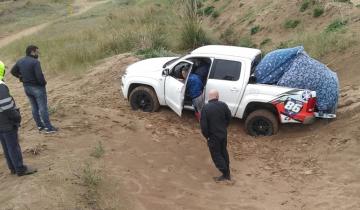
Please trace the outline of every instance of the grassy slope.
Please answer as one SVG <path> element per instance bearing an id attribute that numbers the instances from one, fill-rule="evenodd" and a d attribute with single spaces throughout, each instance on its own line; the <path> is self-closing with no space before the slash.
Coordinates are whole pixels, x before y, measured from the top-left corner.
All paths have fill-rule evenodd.
<path id="1" fill-rule="evenodd" d="M 167 36 L 171 31 L 169 26 L 177 24 L 171 24 L 173 20 L 170 15 L 171 11 L 165 8 L 170 6 L 168 3 L 162 4 L 155 2 L 150 3 L 146 2 L 140 2 L 135 5 L 129 1 L 120 1 L 111 1 L 92 10 L 82 15 L 73 17 L 57 22 L 36 35 L 24 38 L 15 43 L 8 45 L 0 52 L 0 56 L 7 62 L 12 63 L 20 56 L 22 56 L 24 49 L 29 43 L 33 43 L 37 45 L 41 48 L 43 64 L 47 70 L 52 72 L 73 71 L 82 70 L 94 63 L 98 60 L 115 54 L 133 51 L 143 50 L 159 47 L 159 52 L 166 48 L 170 48 L 173 36 Z"/>
<path id="2" fill-rule="evenodd" d="M 306 0 L 298 1 L 288 1 L 284 0 L 272 1 L 268 0 L 238 1 L 222 0 L 224 1 L 205 1 L 203 7 L 214 6 L 214 10 L 219 11 L 219 16 L 216 18 L 207 17 L 205 22 L 213 28 L 220 38 L 219 43 L 228 43 L 244 46 L 255 46 L 267 52 L 277 48 L 288 47 L 299 45 L 303 45 L 309 54 L 327 65 L 338 73 L 342 86 L 356 83 L 359 78 L 358 69 L 360 63 L 358 56 L 360 53 L 360 6 L 355 3 L 349 3 L 330 0 L 312 1 L 304 11 L 299 11 Z M 290 27 L 286 28 L 285 23 L 291 20 L 300 22 L 294 29 Z M 314 18 L 314 8 L 323 8 L 324 12 L 321 16 Z M 251 30 L 257 27 L 261 28 L 257 33 L 251 34 Z M 331 24 L 340 21 L 346 22 L 346 25 L 337 24 L 330 26 Z M 328 28 L 334 29 L 330 32 L 326 32 Z"/>
<path id="3" fill-rule="evenodd" d="M 0 56 L 8 62 L 12 62 L 23 54 L 23 50 L 28 43 L 35 43 L 41 47 L 43 64 L 48 71 L 57 72 L 66 71 L 83 70 L 100 59 L 116 54 L 130 51 L 145 54 L 149 56 L 159 56 L 168 54 L 168 50 L 175 52 L 181 51 L 180 40 L 180 35 L 182 28 L 182 23 L 180 17 L 181 6 L 174 0 L 170 1 L 160 0 L 153 1 L 141 0 L 136 1 L 124 0 L 118 0 L 107 3 L 80 16 L 70 18 L 54 24 L 37 35 L 25 38 L 16 43 L 10 45 L 0 52 Z M 216 16 L 211 14 L 203 15 L 202 26 L 207 31 L 213 43 L 258 47 L 266 51 L 281 47 L 304 45 L 306 50 L 313 56 L 327 63 L 331 61 L 334 56 L 352 56 L 344 52 L 349 50 L 356 53 L 359 48 L 359 25 L 358 16 L 360 9 L 353 4 L 325 1 L 317 5 L 310 4 L 304 12 L 299 11 L 303 3 L 299 2 L 288 3 L 284 0 L 272 1 L 255 0 L 251 1 L 240 1 L 222 0 L 216 1 L 204 0 L 200 9 L 202 11 L 209 7 L 213 7 L 213 13 L 217 12 Z M 348 22 L 345 26 L 337 28 L 334 32 L 324 32 L 330 24 L 337 19 Z M 317 18 L 313 18 L 313 9 L 320 6 L 324 8 L 324 14 Z M 299 24 L 294 28 L 287 28 L 283 25 L 290 20 L 298 20 Z M 334 67 L 338 68 L 342 65 L 337 63 Z"/>
<path id="4" fill-rule="evenodd" d="M 33 0 L 31 1 L 10 1 L 0 2 L 0 23 L 1 27 L 0 36 L 4 36 L 21 30 L 32 26 L 37 25 L 55 18 L 66 15 L 70 11 L 71 7 L 67 6 L 73 1 L 71 0 L 62 1 L 56 0 L 47 1 L 45 0 Z"/>
<path id="5" fill-rule="evenodd" d="M 252 1 L 220 1 L 214 2 L 206 0 L 203 7 L 214 6 L 215 10 L 219 11 L 219 17 L 215 18 L 207 18 L 207 23 L 212 25 L 218 32 L 219 37 L 223 36 L 222 42 L 226 42 L 226 38 L 234 42 L 231 44 L 241 44 L 244 39 L 249 39 L 252 44 L 267 51 L 271 50 L 275 48 L 303 44 L 314 57 L 320 58 L 333 49 L 329 45 L 334 45 L 338 48 L 343 49 L 354 45 L 359 35 L 359 31 L 354 30 L 359 26 L 359 22 L 356 22 L 360 9 L 352 4 L 329 1 L 320 1 L 320 3 L 314 5 L 310 4 L 306 10 L 301 13 L 300 9 L 302 5 L 301 1 L 294 1 L 290 2 L 282 0 L 276 1 L 271 1 L 256 0 Z M 330 24 L 337 19 L 341 20 L 348 21 L 347 25 L 336 33 L 323 33 Z M 318 7 L 324 8 L 324 13 L 319 17 L 313 18 L 313 10 Z M 291 20 L 296 20 L 300 23 L 294 28 L 286 28 L 285 23 Z M 259 26 L 258 32 L 251 35 L 251 30 Z"/>

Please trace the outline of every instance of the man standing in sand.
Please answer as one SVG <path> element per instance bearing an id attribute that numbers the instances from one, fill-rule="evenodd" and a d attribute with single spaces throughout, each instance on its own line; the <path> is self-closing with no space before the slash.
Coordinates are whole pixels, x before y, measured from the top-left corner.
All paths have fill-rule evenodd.
<path id="1" fill-rule="evenodd" d="M 30 102 L 32 109 L 32 114 L 37 126 L 39 131 L 43 131 L 46 133 L 53 133 L 57 132 L 57 128 L 54 127 L 50 122 L 48 110 L 47 100 L 46 85 L 47 83 L 44 77 L 38 57 L 40 53 L 38 47 L 33 45 L 29 45 L 26 50 L 26 56 L 17 61 L 11 71 L 12 75 L 20 79 L 23 84 L 25 92 Z"/>
<path id="2" fill-rule="evenodd" d="M 18 139 L 18 128 L 20 124 L 21 120 L 21 116 L 19 111 L 16 107 L 15 103 L 12 97 L 10 96 L 8 87 L 6 85 L 3 80 L 5 73 L 5 66 L 0 60 L 0 139 L 6 161 L 11 174 L 16 174 L 19 176 L 28 175 L 37 172 L 37 170 L 27 166 L 23 165 L 22 154 Z"/>
<path id="3" fill-rule="evenodd" d="M 219 94 L 217 90 L 213 89 L 209 91 L 209 102 L 203 108 L 201 114 L 201 118 L 200 123 L 203 136 L 207 139 L 207 142 L 212 159 L 215 165 L 223 175 L 215 177 L 215 181 L 222 181 L 231 180 L 230 173 L 229 161 L 229 157 L 227 149 L 227 128 L 230 122 L 231 118 L 231 113 L 227 105 L 219 100 Z"/>

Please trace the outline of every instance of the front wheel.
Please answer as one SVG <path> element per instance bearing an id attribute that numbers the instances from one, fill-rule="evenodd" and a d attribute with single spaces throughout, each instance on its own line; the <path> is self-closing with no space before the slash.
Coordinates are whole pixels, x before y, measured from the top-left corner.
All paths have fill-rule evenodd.
<path id="1" fill-rule="evenodd" d="M 278 121 L 275 115 L 269 111 L 264 109 L 260 109 L 262 110 L 257 110 L 249 114 L 250 115 L 246 118 L 245 125 L 246 129 L 249 135 L 254 136 L 269 136 L 277 133 L 278 131 Z"/>
<path id="2" fill-rule="evenodd" d="M 143 86 L 139 86 L 134 89 L 130 94 L 129 99 L 130 104 L 133 110 L 137 110 L 139 109 L 145 112 L 154 112 L 158 110 L 160 106 L 155 92 L 149 87 Z"/>

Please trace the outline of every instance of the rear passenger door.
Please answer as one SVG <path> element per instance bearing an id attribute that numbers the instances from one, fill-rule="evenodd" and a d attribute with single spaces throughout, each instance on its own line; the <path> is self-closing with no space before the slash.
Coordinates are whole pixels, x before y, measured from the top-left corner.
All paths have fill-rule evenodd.
<path id="1" fill-rule="evenodd" d="M 244 72 L 241 71 L 242 67 L 242 63 L 238 61 L 229 60 L 225 59 L 215 59 L 212 66 L 206 86 L 206 101 L 208 101 L 208 94 L 209 90 L 214 89 L 218 90 L 220 97 L 219 99 L 227 104 L 233 116 L 234 116 L 237 110 L 238 106 L 240 102 L 243 91 L 244 77 Z"/>

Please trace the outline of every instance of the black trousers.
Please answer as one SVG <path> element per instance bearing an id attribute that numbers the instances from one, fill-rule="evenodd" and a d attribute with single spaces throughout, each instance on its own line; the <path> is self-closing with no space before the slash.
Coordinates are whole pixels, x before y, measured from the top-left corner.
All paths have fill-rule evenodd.
<path id="1" fill-rule="evenodd" d="M 21 149 L 18 140 L 18 136 L 17 129 L 12 131 L 6 132 L 0 132 L 0 140 L 3 148 L 4 154 L 9 170 L 14 173 L 20 173 L 24 172 L 27 168 L 23 165 L 23 161 Z"/>
<path id="2" fill-rule="evenodd" d="M 230 176 L 229 159 L 229 157 L 227 149 L 227 139 L 225 138 L 220 138 L 212 137 L 208 139 L 208 145 L 211 156 L 212 159 L 214 163 L 218 170 L 222 172 L 223 176 L 228 177 Z"/>

